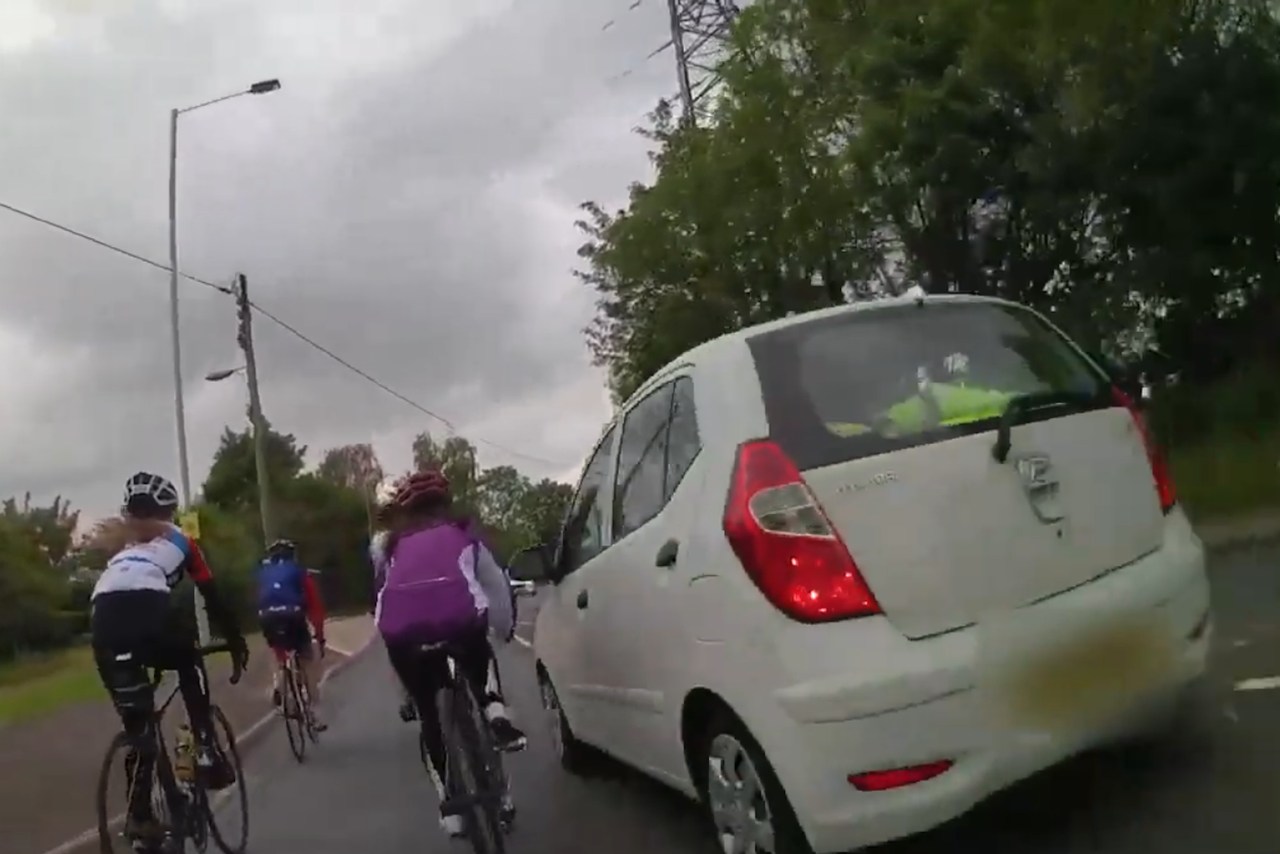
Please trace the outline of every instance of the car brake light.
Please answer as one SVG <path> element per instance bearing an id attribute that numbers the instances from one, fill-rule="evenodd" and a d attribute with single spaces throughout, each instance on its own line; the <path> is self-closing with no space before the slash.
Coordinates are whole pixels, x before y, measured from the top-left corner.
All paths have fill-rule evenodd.
<path id="1" fill-rule="evenodd" d="M 739 447 L 723 521 L 726 537 L 749 577 L 773 605 L 791 618 L 804 622 L 826 622 L 883 613 L 846 547 L 790 458 L 772 441 L 760 440 L 745 443 Z"/>
<path id="2" fill-rule="evenodd" d="M 1165 457 L 1160 451 L 1143 415 L 1131 398 L 1118 388 L 1113 388 L 1113 399 L 1117 405 L 1124 407 L 1130 414 L 1139 433 L 1150 464 L 1155 486 L 1162 510 L 1167 515 L 1177 502 L 1176 494 L 1172 478 Z"/>
<path id="3" fill-rule="evenodd" d="M 864 792 L 883 791 L 916 784 L 939 776 L 954 766 L 952 760 L 942 760 L 922 765 L 881 771 L 873 771 L 848 775 L 847 779 L 849 783 L 859 790 Z"/>

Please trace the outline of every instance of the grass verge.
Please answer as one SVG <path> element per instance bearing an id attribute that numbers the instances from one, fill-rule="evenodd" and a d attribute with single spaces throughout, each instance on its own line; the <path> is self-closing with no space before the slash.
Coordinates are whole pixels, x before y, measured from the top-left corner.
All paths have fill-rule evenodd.
<path id="1" fill-rule="evenodd" d="M 0 666 L 0 725 L 8 725 L 44 715 L 71 704 L 96 700 L 105 700 L 106 696 L 95 667 L 91 650 L 81 647 L 28 658 Z"/>
<path id="2" fill-rule="evenodd" d="M 87 647 L 76 647 L 64 651 L 31 657 L 0 666 L 0 726 L 11 725 L 52 713 L 67 706 L 85 702 L 107 702 L 107 694 L 100 681 L 91 650 Z M 224 681 L 231 672 L 230 658 L 223 653 L 209 659 L 207 664 L 211 681 Z M 261 636 L 248 638 L 251 659 L 268 654 Z"/>
<path id="3" fill-rule="evenodd" d="M 1280 512 L 1280 433 L 1262 438 L 1241 438 L 1213 441 L 1201 445 L 1173 450 L 1169 456 L 1170 469 L 1180 498 L 1194 521 L 1218 520 L 1258 513 L 1273 508 Z"/>

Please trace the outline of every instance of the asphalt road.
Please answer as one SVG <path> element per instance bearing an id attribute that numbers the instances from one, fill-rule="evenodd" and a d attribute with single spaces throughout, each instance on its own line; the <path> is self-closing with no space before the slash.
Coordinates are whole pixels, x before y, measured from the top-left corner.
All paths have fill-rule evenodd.
<path id="1" fill-rule="evenodd" d="M 1214 572 L 1218 632 L 1213 677 L 1174 738 L 1154 748 L 1120 750 L 1084 757 L 1015 788 L 955 823 L 928 834 L 878 849 L 878 854 L 939 854 L 967 850 L 1029 854 L 1254 854 L 1275 854 L 1280 840 L 1280 689 L 1236 690 L 1240 681 L 1280 675 L 1280 546 L 1217 557 Z M 392 854 L 470 850 L 440 835 L 431 787 L 418 761 L 414 728 L 397 720 L 390 671 L 376 648 L 330 683 L 328 695 L 331 728 L 305 767 L 296 765 L 288 754 L 283 732 L 273 733 L 250 759 L 251 851 L 257 854 Z M 510 702 L 531 733 L 529 750 L 508 760 L 520 814 L 508 847 L 512 854 L 688 854 L 711 851 L 694 808 L 679 797 L 620 768 L 585 782 L 559 771 L 541 728 L 530 650 L 514 644 L 499 655 Z"/>

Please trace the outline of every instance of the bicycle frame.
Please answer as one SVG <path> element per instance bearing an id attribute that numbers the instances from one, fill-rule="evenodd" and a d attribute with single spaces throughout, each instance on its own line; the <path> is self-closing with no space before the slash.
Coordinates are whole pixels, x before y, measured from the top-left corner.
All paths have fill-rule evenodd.
<path id="1" fill-rule="evenodd" d="M 175 825 L 182 829 L 182 836 L 193 838 L 193 831 L 188 822 L 189 817 L 188 810 L 200 806 L 204 797 L 202 784 L 197 783 L 186 788 L 176 779 L 163 726 L 164 715 L 180 692 L 181 687 L 176 673 L 173 685 L 162 702 L 156 703 L 167 670 L 152 667 L 150 677 L 152 697 L 152 708 L 149 714 L 146 730 L 135 740 L 134 751 L 146 750 L 148 740 L 155 751 L 152 761 L 151 772 L 160 786 L 163 798 Z M 133 796 L 132 786 L 136 785 L 136 780 L 131 780 L 126 800 L 131 800 Z M 221 647 L 211 647 L 206 652 L 221 651 Z M 199 666 L 207 682 L 202 659 Z M 184 708 L 184 718 L 188 717 Z M 188 718 L 188 728 L 192 724 Z"/>

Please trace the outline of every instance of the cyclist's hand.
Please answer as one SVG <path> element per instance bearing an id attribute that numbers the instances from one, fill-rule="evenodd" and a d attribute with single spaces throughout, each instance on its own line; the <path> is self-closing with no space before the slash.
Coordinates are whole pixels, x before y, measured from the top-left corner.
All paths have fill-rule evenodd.
<path id="1" fill-rule="evenodd" d="M 248 664 L 249 658 L 249 652 L 247 642 L 242 638 L 238 638 L 230 642 L 233 671 L 230 680 L 231 684 L 237 684 L 241 679 Z"/>

